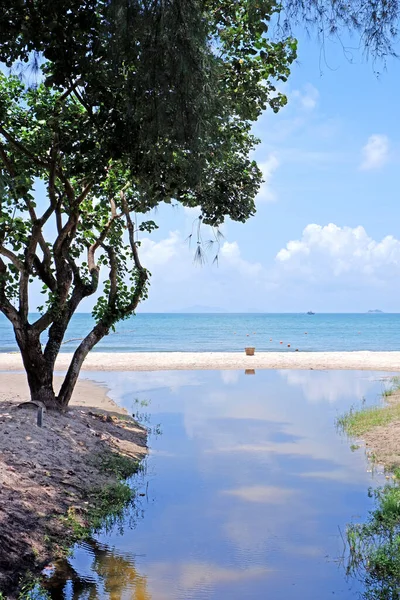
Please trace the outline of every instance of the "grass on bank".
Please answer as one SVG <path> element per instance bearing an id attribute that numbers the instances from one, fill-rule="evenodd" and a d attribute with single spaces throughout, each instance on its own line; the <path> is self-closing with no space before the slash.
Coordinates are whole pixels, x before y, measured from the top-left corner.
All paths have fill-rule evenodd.
<path id="1" fill-rule="evenodd" d="M 392 422 L 400 419 L 400 404 L 396 405 L 384 407 L 369 407 L 358 409 L 352 408 L 346 413 L 340 416 L 336 420 L 336 427 L 352 437 L 359 437 L 377 426 L 385 426 Z"/>
<path id="2" fill-rule="evenodd" d="M 94 465 L 102 472 L 113 477 L 116 481 L 107 485 L 89 490 L 86 501 L 88 506 L 84 511 L 78 510 L 73 506 L 69 508 L 66 515 L 59 518 L 66 527 L 65 549 L 69 548 L 73 543 L 89 538 L 93 533 L 103 528 L 107 530 L 122 520 L 125 509 L 132 504 L 136 494 L 134 489 L 124 481 L 138 472 L 141 464 L 133 458 L 110 451 L 106 451 L 93 458 Z"/>
<path id="3" fill-rule="evenodd" d="M 348 550 L 347 559 L 347 575 L 357 578 L 364 584 L 364 591 L 361 597 L 367 600 L 394 600 L 399 598 L 400 564 L 400 488 L 398 484 L 386 486 L 370 491 L 369 495 L 374 498 L 375 509 L 371 511 L 365 523 L 352 524 L 347 527 L 346 536 Z"/>
<path id="4" fill-rule="evenodd" d="M 351 407 L 349 411 L 340 416 L 336 420 L 336 427 L 351 437 L 360 437 L 367 432 L 378 426 L 384 426 L 400 419 L 400 401 L 383 407 L 379 406 L 357 408 Z M 397 376 L 390 379 L 391 385 L 383 391 L 382 396 L 388 398 L 400 393 L 400 377 Z"/>
<path id="5" fill-rule="evenodd" d="M 395 376 L 391 378 L 390 379 L 390 386 L 384 390 L 382 394 L 384 398 L 385 397 L 390 397 L 396 394 L 400 394 L 400 376 Z"/>

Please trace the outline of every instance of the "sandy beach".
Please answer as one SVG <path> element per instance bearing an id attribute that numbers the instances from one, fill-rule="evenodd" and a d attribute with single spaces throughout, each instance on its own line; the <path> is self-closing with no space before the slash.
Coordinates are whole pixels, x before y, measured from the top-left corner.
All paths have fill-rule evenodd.
<path id="1" fill-rule="evenodd" d="M 380 352 L 365 351 L 343 352 L 292 352 L 271 352 L 257 353 L 251 357 L 241 353 L 209 352 L 205 353 L 179 352 L 104 353 L 100 352 L 90 352 L 83 365 L 83 370 L 90 371 L 143 371 L 166 370 L 215 370 L 270 369 L 308 369 L 323 370 L 327 369 L 348 370 L 367 370 L 400 371 L 400 351 Z M 21 359 L 19 353 L 1 353 L 0 358 L 0 371 L 18 371 L 23 370 Z M 67 370 L 72 354 L 63 353 L 59 355 L 56 365 L 56 369 L 63 371 Z"/>
<path id="2" fill-rule="evenodd" d="M 70 530 L 70 524 L 62 519 L 74 511 L 84 523 L 91 505 L 96 503 L 95 491 L 117 483 L 114 473 L 104 469 L 104 459 L 108 456 L 123 456 L 136 462 L 145 456 L 147 432 L 141 427 L 108 397 L 106 388 L 88 381 L 79 381 L 76 388 L 68 411 L 64 414 L 44 413 L 43 427 L 36 426 L 36 411 L 27 407 L 19 408 L 18 404 L 29 399 L 28 388 L 24 374 L 0 373 L 0 590 L 7 590 L 6 598 L 14 598 L 12 589 L 19 577 L 28 569 L 35 572 L 50 559 L 60 554 L 59 544 L 72 543 L 74 538 Z M 60 384 L 61 378 L 55 378 L 55 388 Z"/>

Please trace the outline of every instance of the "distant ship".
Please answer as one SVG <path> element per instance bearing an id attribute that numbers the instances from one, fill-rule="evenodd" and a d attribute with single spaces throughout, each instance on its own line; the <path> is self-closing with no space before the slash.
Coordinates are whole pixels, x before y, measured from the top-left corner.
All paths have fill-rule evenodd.
<path id="1" fill-rule="evenodd" d="M 310 315 L 314 315 L 316 314 L 312 311 L 309 311 L 305 314 Z"/>

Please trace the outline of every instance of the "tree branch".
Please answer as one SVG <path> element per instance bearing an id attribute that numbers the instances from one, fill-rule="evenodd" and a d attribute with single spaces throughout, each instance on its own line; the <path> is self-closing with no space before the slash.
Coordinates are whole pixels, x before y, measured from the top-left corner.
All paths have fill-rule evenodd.
<path id="1" fill-rule="evenodd" d="M 83 82 L 82 78 L 78 78 L 75 82 L 73 82 L 67 90 L 57 99 L 57 103 L 62 103 L 71 93 L 75 92 L 76 88 Z"/>
<path id="2" fill-rule="evenodd" d="M 3 313 L 10 321 L 14 327 L 20 326 L 20 320 L 18 312 L 16 309 L 7 298 L 6 293 L 7 267 L 3 260 L 0 257 L 0 309 Z"/>
<path id="3" fill-rule="evenodd" d="M 18 271 L 23 272 L 24 272 L 25 268 L 23 264 L 14 253 L 10 250 L 1 245 L 0 246 L 0 254 L 4 256 L 9 259 L 12 264 L 16 267 Z"/>
<path id="4" fill-rule="evenodd" d="M 95 262 L 95 253 L 98 248 L 102 245 L 106 237 L 109 232 L 114 221 L 122 216 L 123 213 L 117 213 L 115 201 L 111 197 L 110 201 L 111 211 L 111 216 L 109 220 L 97 239 L 88 249 L 88 266 L 90 274 L 91 272 L 98 269 Z"/>
<path id="5" fill-rule="evenodd" d="M 74 205 L 75 209 L 69 216 L 67 223 L 62 227 L 54 243 L 53 248 L 54 254 L 59 252 L 67 237 L 70 233 L 77 225 L 79 216 L 78 209 L 79 206 L 84 200 L 90 192 L 93 186 L 93 182 L 88 183 L 75 201 L 73 189 L 67 178 L 64 178 L 63 182 L 66 186 L 66 192 L 68 196 L 72 191 L 72 204 Z M 57 226 L 61 225 L 61 214 L 59 214 L 57 218 Z"/>
<path id="6" fill-rule="evenodd" d="M 19 289 L 19 312 L 21 319 L 22 323 L 26 323 L 28 319 L 29 307 L 29 297 L 28 292 L 29 274 L 26 270 L 20 274 Z"/>
<path id="7" fill-rule="evenodd" d="M 57 284 L 56 280 L 47 263 L 43 262 L 35 255 L 33 262 L 33 266 L 37 274 L 44 284 L 47 285 L 52 292 L 56 291 Z"/>
<path id="8" fill-rule="evenodd" d="M 31 152 L 22 144 L 14 138 L 0 125 L 0 132 L 3 136 L 9 143 L 13 145 L 30 159 L 37 166 L 43 168 L 48 169 L 49 165 L 50 164 L 38 158 Z"/>
<path id="9" fill-rule="evenodd" d="M 15 171 L 13 166 L 10 160 L 7 155 L 6 150 L 2 144 L 0 142 L 0 156 L 7 170 L 12 178 L 15 178 Z"/>
<path id="10" fill-rule="evenodd" d="M 126 219 L 130 244 L 136 268 L 141 272 L 146 271 L 141 265 L 137 249 L 136 243 L 134 239 L 134 225 L 131 218 L 128 205 L 126 199 L 125 195 L 123 191 L 120 192 L 123 210 Z"/>
<path id="11" fill-rule="evenodd" d="M 108 305 L 112 310 L 115 309 L 116 300 L 117 296 L 117 263 L 115 251 L 112 247 L 108 245 L 102 244 L 102 246 L 106 251 L 109 257 L 110 265 L 110 271 L 109 276 L 110 284 L 110 288 L 108 300 Z"/>
<path id="12" fill-rule="evenodd" d="M 129 240 L 134 261 L 135 266 L 139 273 L 139 279 L 131 302 L 126 309 L 126 313 L 128 314 L 134 311 L 137 307 L 142 297 L 148 278 L 148 272 L 141 264 L 137 248 L 137 245 L 134 238 L 134 226 L 124 192 L 120 191 L 121 199 L 124 214 L 126 219 L 128 231 Z"/>

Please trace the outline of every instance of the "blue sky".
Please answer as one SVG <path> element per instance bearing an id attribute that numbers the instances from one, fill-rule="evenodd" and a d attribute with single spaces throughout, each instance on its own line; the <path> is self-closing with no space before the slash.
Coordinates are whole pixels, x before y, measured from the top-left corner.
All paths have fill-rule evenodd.
<path id="1" fill-rule="evenodd" d="M 209 263 L 201 267 L 193 265 L 193 250 L 184 243 L 197 211 L 162 207 L 156 216 L 161 228 L 151 239 L 144 239 L 141 250 L 143 262 L 153 273 L 150 296 L 142 311 L 170 311 L 194 305 L 215 306 L 234 311 L 260 310 L 268 312 L 294 312 L 312 309 L 321 312 L 363 312 L 374 307 L 390 312 L 400 312 L 400 228 L 398 194 L 398 175 L 400 167 L 400 130 L 397 105 L 400 86 L 398 61 L 389 59 L 386 67 L 368 62 L 360 51 L 354 51 L 350 63 L 339 43 L 327 42 L 324 57 L 317 41 L 299 37 L 298 61 L 287 84 L 282 87 L 290 102 L 279 114 L 265 113 L 254 128 L 261 141 L 256 156 L 264 171 L 266 181 L 257 200 L 258 214 L 245 224 L 228 222 L 224 227 L 225 241 L 221 249 L 219 267 Z"/>
<path id="2" fill-rule="evenodd" d="M 386 66 L 368 61 L 358 49 L 345 55 L 340 43 L 327 42 L 323 53 L 318 41 L 299 34 L 298 60 L 287 83 L 279 88 L 288 95 L 288 105 L 276 115 L 267 110 L 253 129 L 261 141 L 255 155 L 264 172 L 265 183 L 257 199 L 257 214 L 244 225 L 227 221 L 223 228 L 225 238 L 220 251 L 219 267 L 212 264 L 212 258 L 202 267 L 193 263 L 194 247 L 190 248 L 186 242 L 199 211 L 161 206 L 153 216 L 161 228 L 149 237 L 144 233 L 140 250 L 142 263 L 153 273 L 149 297 L 139 310 L 149 312 L 167 312 L 195 306 L 218 307 L 227 311 L 300 312 L 311 310 L 322 312 L 361 312 L 376 308 L 389 312 L 400 312 L 400 210 L 398 199 L 400 160 L 400 127 L 397 105 L 400 91 L 399 60 L 389 59 Z M 34 291 L 32 295 L 32 309 L 43 303 L 43 297 Z M 82 312 L 90 311 L 95 301 L 92 297 L 80 306 Z"/>

